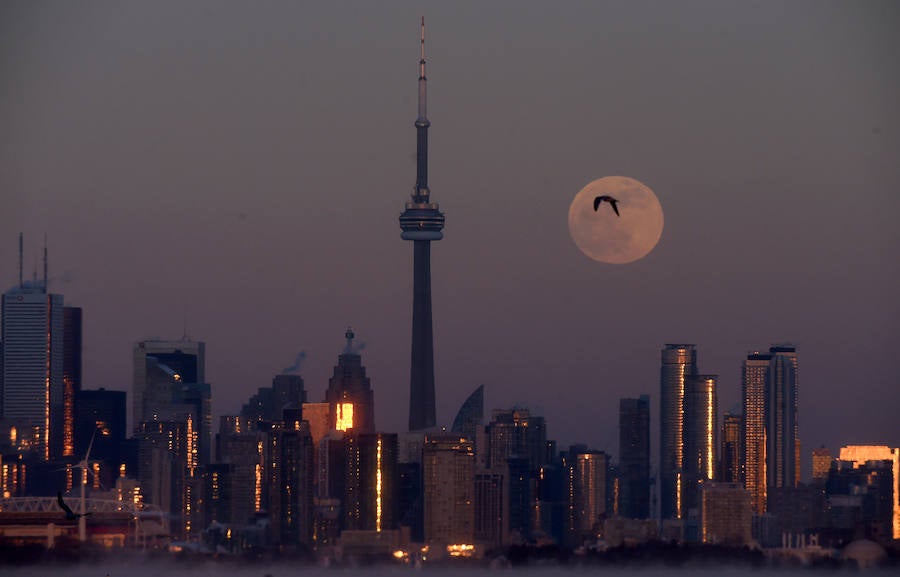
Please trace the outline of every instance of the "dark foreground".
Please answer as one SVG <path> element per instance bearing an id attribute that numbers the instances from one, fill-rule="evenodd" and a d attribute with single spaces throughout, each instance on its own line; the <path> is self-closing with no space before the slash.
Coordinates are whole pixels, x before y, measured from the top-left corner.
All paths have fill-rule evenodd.
<path id="1" fill-rule="evenodd" d="M 68 576 L 97 575 L 114 577 L 121 575 L 148 577 L 159 575 L 168 577 L 218 575 L 225 571 L 230 575 L 266 577 L 276 577 L 301 573 L 310 577 L 343 569 L 366 569 L 376 576 L 421 569 L 453 574 L 459 573 L 474 574 L 501 569 L 540 569 L 542 574 L 597 570 L 608 576 L 632 574 L 636 569 L 643 575 L 664 575 L 684 571 L 726 571 L 730 575 L 815 571 L 838 572 L 865 570 L 867 574 L 900 574 L 900 551 L 896 548 L 888 549 L 887 556 L 877 562 L 861 563 L 838 555 L 804 556 L 745 548 L 732 548 L 704 545 L 680 545 L 658 542 L 641 546 L 575 553 L 555 546 L 518 546 L 487 553 L 482 559 L 450 559 L 413 565 L 385 557 L 350 558 L 339 561 L 320 559 L 309 553 L 226 556 L 191 554 L 175 554 L 165 551 L 106 550 L 74 543 L 48 550 L 40 545 L 16 545 L 0 542 L 0 574 L 25 575 L 45 575 L 52 570 Z"/>

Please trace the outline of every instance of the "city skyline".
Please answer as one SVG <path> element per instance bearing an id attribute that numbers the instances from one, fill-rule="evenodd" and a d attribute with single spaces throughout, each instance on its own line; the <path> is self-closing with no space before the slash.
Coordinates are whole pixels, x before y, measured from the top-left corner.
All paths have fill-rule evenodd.
<path id="1" fill-rule="evenodd" d="M 891 358 L 898 345 L 896 287 L 898 169 L 900 76 L 891 62 L 898 42 L 886 23 L 897 20 L 895 4 L 805 4 L 747 7 L 698 3 L 687 7 L 599 5 L 537 15 L 490 5 L 479 11 L 402 4 L 353 12 L 323 5 L 257 11 L 237 5 L 195 5 L 173 19 L 174 6 L 57 7 L 50 13 L 19 5 L 2 7 L 2 117 L 10 127 L 0 138 L 0 184 L 6 206 L 0 218 L 0 282 L 15 285 L 18 230 L 26 236 L 26 275 L 39 260 L 43 233 L 48 232 L 51 291 L 84 310 L 82 387 L 131 390 L 131 349 L 141 339 L 189 337 L 208 343 L 207 370 L 216 415 L 236 414 L 241 404 L 301 350 L 308 354 L 300 370 L 312 399 L 323 397 L 343 329 L 351 324 L 366 344 L 365 363 L 372 379 L 378 430 L 401 431 L 407 418 L 411 281 L 407 245 L 396 238 L 396 220 L 415 165 L 410 119 L 419 14 L 429 20 L 431 176 L 451 223 L 436 251 L 434 313 L 438 423 L 447 425 L 472 389 L 484 382 L 487 408 L 524 405 L 548 420 L 550 437 L 611 451 L 617 446 L 616 399 L 651 392 L 651 425 L 658 431 L 658 353 L 665 342 L 696 343 L 705 373 L 717 374 L 720 415 L 741 405 L 741 363 L 747 352 L 785 341 L 796 343 L 804 365 L 799 395 L 802 477 L 808 476 L 810 449 L 859 442 L 897 444 L 892 408 L 899 397 Z M 639 178 L 658 193 L 667 217 L 661 242 L 649 256 L 631 265 L 609 266 L 587 261 L 568 238 L 564 214 L 575 192 L 592 179 L 616 173 Z M 846 202 L 862 186 L 865 202 Z"/>

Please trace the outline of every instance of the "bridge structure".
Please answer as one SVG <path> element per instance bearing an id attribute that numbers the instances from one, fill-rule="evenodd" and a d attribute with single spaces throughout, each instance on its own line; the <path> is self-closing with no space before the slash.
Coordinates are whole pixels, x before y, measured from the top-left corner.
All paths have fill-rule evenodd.
<path id="1" fill-rule="evenodd" d="M 89 515 L 86 519 L 89 540 L 109 548 L 131 546 L 140 547 L 153 546 L 170 539 L 167 514 L 156 505 L 111 499 L 85 498 L 85 505 Z M 78 520 L 69 520 L 61 510 L 55 496 L 36 496 L 32 497 L 12 497 L 0 499 L 0 538 L 18 543 L 44 542 L 49 549 L 55 546 L 58 539 L 78 539 Z"/>

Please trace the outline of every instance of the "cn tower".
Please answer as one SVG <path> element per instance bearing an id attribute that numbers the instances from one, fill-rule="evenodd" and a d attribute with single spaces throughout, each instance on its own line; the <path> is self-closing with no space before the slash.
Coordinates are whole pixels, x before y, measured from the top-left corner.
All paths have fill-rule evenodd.
<path id="1" fill-rule="evenodd" d="M 414 241 L 414 282 L 410 385 L 409 430 L 416 431 L 433 427 L 436 423 L 431 296 L 430 243 L 443 238 L 444 215 L 440 212 L 438 204 L 431 201 L 427 178 L 428 131 L 430 124 L 426 114 L 425 29 L 423 17 L 421 25 L 418 89 L 418 116 L 415 122 L 417 134 L 417 176 L 414 190 L 400 217 L 401 239 Z"/>

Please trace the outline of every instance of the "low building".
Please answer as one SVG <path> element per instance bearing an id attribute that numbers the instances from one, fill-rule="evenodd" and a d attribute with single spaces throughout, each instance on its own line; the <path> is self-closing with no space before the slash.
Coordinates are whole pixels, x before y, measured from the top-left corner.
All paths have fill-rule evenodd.
<path id="1" fill-rule="evenodd" d="M 704 543 L 734 546 L 739 547 L 749 545 L 751 541 L 752 517 L 749 494 L 740 483 L 726 483 L 704 482 L 701 488 L 702 505 L 701 536 Z"/>

